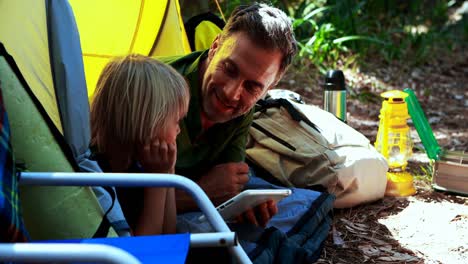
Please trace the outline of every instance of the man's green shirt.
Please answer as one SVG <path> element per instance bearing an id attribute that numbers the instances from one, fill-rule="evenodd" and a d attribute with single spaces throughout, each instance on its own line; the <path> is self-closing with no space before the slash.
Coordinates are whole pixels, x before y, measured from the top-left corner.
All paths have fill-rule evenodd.
<path id="1" fill-rule="evenodd" d="M 245 157 L 245 149 L 249 128 L 253 118 L 253 110 L 244 115 L 224 123 L 215 124 L 206 131 L 202 131 L 201 118 L 201 92 L 198 68 L 200 64 L 207 56 L 207 51 L 201 52 L 194 52 L 185 56 L 156 58 L 174 67 L 181 74 L 185 77 L 190 87 L 191 98 L 187 115 L 184 119 L 180 126 L 181 131 L 177 138 L 177 152 L 176 173 L 196 180 L 215 165 L 228 162 L 237 162 L 244 161 Z"/>

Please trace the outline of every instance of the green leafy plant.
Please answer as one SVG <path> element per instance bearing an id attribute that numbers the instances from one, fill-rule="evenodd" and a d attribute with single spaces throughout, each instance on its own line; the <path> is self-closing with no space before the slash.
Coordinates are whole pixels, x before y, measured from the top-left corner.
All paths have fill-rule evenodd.
<path id="1" fill-rule="evenodd" d="M 431 161 L 427 164 L 425 164 L 419 165 L 419 169 L 421 170 L 422 174 L 418 175 L 415 176 L 415 178 L 424 182 L 428 184 L 430 184 L 432 183 L 433 171 L 433 166 L 434 162 L 433 160 L 429 160 Z"/>
<path id="2" fill-rule="evenodd" d="M 448 23 L 448 11 L 450 7 L 462 6 L 463 1 L 459 0 L 364 0 L 271 0 L 269 3 L 285 11 L 292 18 L 295 35 L 298 40 L 300 51 L 296 61 L 303 61 L 306 65 L 314 67 L 322 73 L 328 69 L 343 65 L 351 66 L 370 57 L 379 58 L 387 62 L 403 59 L 409 67 L 427 62 L 435 52 L 449 52 L 452 47 L 466 45 L 468 33 L 468 25 L 466 15 L 455 25 Z M 249 4 L 253 1 L 241 0 L 218 0 L 227 17 L 238 4 Z M 346 60 L 342 58 L 351 58 L 351 62 Z M 340 59 L 342 64 L 337 64 Z"/>
<path id="3" fill-rule="evenodd" d="M 378 1 L 374 0 L 344 0 L 310 1 L 305 0 L 296 5 L 297 9 L 290 13 L 293 17 L 295 24 L 295 32 L 301 45 L 300 58 L 312 59 L 319 68 L 326 66 L 333 66 L 333 61 L 342 54 L 346 54 L 351 51 L 362 56 L 378 56 L 389 62 L 403 59 L 411 65 L 415 65 L 423 63 L 429 59 L 434 51 L 433 47 L 436 42 L 447 39 L 447 35 L 442 33 L 448 18 L 448 7 L 454 4 L 458 1 L 431 0 L 415 0 L 411 1 L 395 0 Z"/>

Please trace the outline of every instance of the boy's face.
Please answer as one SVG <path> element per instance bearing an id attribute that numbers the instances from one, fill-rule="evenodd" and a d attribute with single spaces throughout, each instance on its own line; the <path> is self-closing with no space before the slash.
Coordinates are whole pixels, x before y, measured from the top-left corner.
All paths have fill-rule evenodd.
<path id="1" fill-rule="evenodd" d="M 216 123 L 222 123 L 228 121 L 244 114 L 250 110 L 255 104 L 266 92 L 270 88 L 276 83 L 281 74 L 279 74 L 282 55 L 280 51 L 268 50 L 259 47 L 250 40 L 245 33 L 239 32 L 224 39 L 221 44 L 218 37 L 212 45 L 209 52 L 206 69 L 203 78 L 201 90 L 202 96 L 202 110 L 206 118 L 210 121 Z"/>
<path id="2" fill-rule="evenodd" d="M 155 127 L 154 138 L 157 138 L 168 143 L 175 143 L 176 141 L 177 136 L 180 132 L 180 128 L 179 124 L 185 115 L 185 113 L 180 113 L 180 115 L 172 114 L 168 117 L 168 120 L 166 124 L 166 128 L 165 129 L 161 129 L 161 127 Z"/>

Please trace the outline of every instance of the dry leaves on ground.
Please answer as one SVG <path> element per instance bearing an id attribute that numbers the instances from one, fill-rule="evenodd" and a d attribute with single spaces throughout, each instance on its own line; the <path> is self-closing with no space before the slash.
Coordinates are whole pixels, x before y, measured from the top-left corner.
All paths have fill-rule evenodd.
<path id="1" fill-rule="evenodd" d="M 468 198 L 451 195 L 443 195 L 451 199 L 445 200 L 431 200 L 428 195 L 427 190 L 418 187 L 418 193 L 414 196 L 403 198 L 386 197 L 381 200 L 371 204 L 359 206 L 355 208 L 336 210 L 333 227 L 327 240 L 321 257 L 317 263 L 468 263 Z"/>
<path id="2" fill-rule="evenodd" d="M 418 194 L 408 198 L 397 198 L 387 197 L 374 203 L 347 209 L 336 210 L 334 224 L 318 263 L 468 263 L 468 198 L 434 191 L 430 185 L 431 166 L 423 150 L 423 146 L 410 120 L 409 124 L 412 130 L 411 136 L 415 144 L 414 153 L 407 170 L 416 177 Z M 414 90 L 425 112 L 439 144 L 443 149 L 468 151 L 468 53 L 462 48 L 453 51 L 452 55 L 436 58 L 433 62 L 414 68 L 396 63 L 391 65 L 376 61 L 367 63 L 367 67 L 357 70 L 343 69 L 348 89 L 348 124 L 363 134 L 374 143 L 378 128 L 380 104 L 380 93 L 388 90 L 410 88 Z M 322 87 L 323 77 L 303 65 L 301 68 L 291 68 L 277 87 L 291 90 L 301 94 L 306 103 L 322 106 Z M 439 225 L 432 227 L 431 222 Z M 436 221 L 436 216 L 443 216 Z"/>

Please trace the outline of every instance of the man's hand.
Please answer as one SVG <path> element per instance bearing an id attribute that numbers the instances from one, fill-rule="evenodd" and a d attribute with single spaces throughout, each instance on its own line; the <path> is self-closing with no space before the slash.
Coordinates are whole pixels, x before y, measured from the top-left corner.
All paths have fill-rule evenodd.
<path id="1" fill-rule="evenodd" d="M 197 182 L 214 204 L 216 206 L 235 196 L 243 190 L 244 186 L 249 180 L 248 174 L 249 168 L 247 164 L 243 162 L 237 163 L 227 163 L 216 165 L 200 178 Z M 183 190 L 176 190 L 176 203 L 178 212 L 184 212 L 198 208 L 192 197 L 187 195 Z"/>
<path id="2" fill-rule="evenodd" d="M 173 173 L 176 160 L 177 152 L 177 147 L 175 142 L 171 143 L 168 143 L 162 140 L 156 138 L 150 142 L 141 147 L 138 154 L 138 158 L 140 163 L 143 167 L 145 171 L 153 173 Z"/>
<path id="3" fill-rule="evenodd" d="M 220 164 L 214 167 L 206 174 L 202 176 L 198 182 L 197 182 L 216 206 L 222 203 L 240 193 L 244 188 L 244 186 L 249 180 L 248 174 L 249 168 L 247 164 L 243 162 L 231 163 Z"/>
<path id="4" fill-rule="evenodd" d="M 241 223 L 246 222 L 252 223 L 253 224 L 257 226 L 261 225 L 259 226 L 265 227 L 269 220 L 279 211 L 275 202 L 271 200 L 270 200 L 257 206 L 253 209 L 249 209 L 244 213 L 237 217 L 237 221 Z"/>

